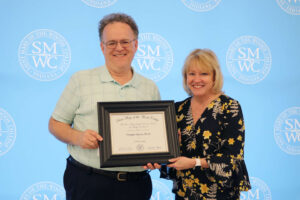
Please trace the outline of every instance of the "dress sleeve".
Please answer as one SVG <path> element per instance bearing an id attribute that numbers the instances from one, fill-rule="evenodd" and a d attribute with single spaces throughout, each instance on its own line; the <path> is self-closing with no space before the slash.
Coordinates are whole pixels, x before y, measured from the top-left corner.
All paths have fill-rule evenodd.
<path id="1" fill-rule="evenodd" d="M 243 116 L 242 112 L 241 107 L 238 102 L 234 100 L 230 100 L 229 102 L 224 104 L 223 116 L 223 120 L 220 120 L 223 131 L 220 134 L 220 138 L 217 147 L 214 152 L 206 157 L 210 170 L 207 170 L 207 174 L 209 178 L 213 179 L 219 184 L 223 187 L 238 187 L 240 191 L 246 191 L 250 188 L 250 184 L 248 175 L 246 167 L 244 160 L 244 150 L 245 132 L 245 128 Z"/>

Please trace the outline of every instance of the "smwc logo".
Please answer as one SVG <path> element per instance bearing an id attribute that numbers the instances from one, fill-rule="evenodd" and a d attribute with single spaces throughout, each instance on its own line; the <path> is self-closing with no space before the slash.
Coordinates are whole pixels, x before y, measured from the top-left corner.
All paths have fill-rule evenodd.
<path id="1" fill-rule="evenodd" d="M 233 78 L 240 82 L 244 84 L 255 84 L 263 80 L 267 76 L 270 71 L 271 67 L 271 53 L 269 47 L 265 43 L 265 42 L 258 38 L 254 36 L 242 36 L 234 41 L 230 46 L 227 52 L 226 59 L 226 64 L 229 71 Z"/>
<path id="2" fill-rule="evenodd" d="M 194 11 L 198 12 L 202 12 L 209 11 L 215 8 L 221 1 L 222 0 L 182 0 L 185 6 Z"/>
<path id="3" fill-rule="evenodd" d="M 174 196 L 171 192 L 171 188 L 168 188 L 165 184 L 160 181 L 156 180 L 152 180 L 153 185 L 153 189 L 151 199 L 149 200 L 173 200 L 173 196 Z"/>
<path id="4" fill-rule="evenodd" d="M 167 41 L 161 36 L 157 34 L 153 33 L 144 33 L 140 35 L 139 40 L 139 44 L 138 49 L 133 62 L 133 66 L 135 66 L 135 70 L 141 74 L 153 80 L 154 81 L 158 81 L 166 77 L 170 71 L 173 65 L 173 52 L 171 47 Z"/>
<path id="5" fill-rule="evenodd" d="M 83 2 L 87 5 L 91 7 L 100 8 L 105 8 L 110 6 L 117 2 L 117 0 L 82 0 L 82 2 Z"/>
<path id="6" fill-rule="evenodd" d="M 7 153 L 12 147 L 15 141 L 16 137 L 16 128 L 15 123 L 12 117 L 4 110 L 0 108 L 0 156 L 1 156 Z"/>
<path id="7" fill-rule="evenodd" d="M 65 190 L 59 185 L 55 183 L 51 182 L 41 182 L 34 184 L 25 190 L 20 199 L 21 200 L 65 200 Z"/>
<path id="8" fill-rule="evenodd" d="M 281 8 L 283 10 L 287 13 L 291 15 L 299 15 L 300 13 L 300 0 L 276 0 L 278 4 Z"/>
<path id="9" fill-rule="evenodd" d="M 71 60 L 71 51 L 69 45 L 66 41 L 63 36 L 51 30 L 44 29 L 40 29 L 32 32 L 25 36 L 20 45 L 18 53 L 20 65 L 27 75 L 34 79 L 41 81 L 51 81 L 57 79 L 63 75 L 67 70 L 70 64 Z"/>
<path id="10" fill-rule="evenodd" d="M 242 192 L 240 198 L 242 200 L 270 200 L 272 199 L 270 190 L 266 183 L 265 183 L 261 180 L 258 178 L 254 177 L 250 177 L 250 180 L 252 189 L 246 192 Z"/>
<path id="11" fill-rule="evenodd" d="M 275 122 L 274 129 L 274 134 L 275 140 L 278 146 L 285 152 L 289 154 L 295 155 L 299 155 L 300 153 L 300 107 L 293 107 L 288 109 L 287 109 L 280 114 L 277 118 Z"/>

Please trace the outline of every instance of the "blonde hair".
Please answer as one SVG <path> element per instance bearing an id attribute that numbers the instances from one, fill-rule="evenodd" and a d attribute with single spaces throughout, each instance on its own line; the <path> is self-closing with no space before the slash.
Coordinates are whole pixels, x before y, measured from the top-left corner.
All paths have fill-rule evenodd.
<path id="1" fill-rule="evenodd" d="M 222 92 L 223 82 L 223 77 L 218 60 L 218 59 L 214 52 L 209 49 L 195 49 L 188 55 L 186 59 L 182 70 L 183 80 L 183 86 L 185 90 L 188 94 L 192 96 L 193 95 L 187 85 L 187 74 L 191 67 L 192 66 L 194 66 L 202 71 L 207 72 L 212 72 L 213 74 L 214 85 L 213 86 L 213 92 L 217 94 L 218 93 Z"/>

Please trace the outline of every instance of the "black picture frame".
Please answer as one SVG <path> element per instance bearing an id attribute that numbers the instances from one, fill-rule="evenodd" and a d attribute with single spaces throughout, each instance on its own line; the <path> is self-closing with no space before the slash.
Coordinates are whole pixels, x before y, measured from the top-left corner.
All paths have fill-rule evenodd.
<path id="1" fill-rule="evenodd" d="M 175 110 L 174 101 L 170 100 L 166 100 L 162 101 L 132 101 L 110 102 L 97 102 L 98 120 L 99 134 L 103 137 L 103 141 L 99 142 L 100 160 L 100 168 L 110 167 L 131 166 L 142 166 L 148 163 L 155 163 L 166 164 L 170 158 L 174 158 L 180 155 L 178 135 Z M 112 114 L 122 114 L 129 115 L 132 113 L 139 113 L 143 115 L 147 115 L 152 112 L 156 112 L 163 113 L 164 121 L 160 122 L 165 124 L 165 129 L 168 150 L 163 152 L 138 153 L 122 154 L 113 154 L 112 151 L 111 119 L 110 118 Z M 159 138 L 157 138 L 157 141 L 160 141 Z"/>

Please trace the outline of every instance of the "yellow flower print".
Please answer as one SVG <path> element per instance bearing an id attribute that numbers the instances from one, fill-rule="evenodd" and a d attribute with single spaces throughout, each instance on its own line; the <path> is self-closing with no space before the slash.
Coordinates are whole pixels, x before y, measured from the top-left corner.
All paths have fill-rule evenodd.
<path id="1" fill-rule="evenodd" d="M 240 181 L 240 185 L 239 190 L 242 191 L 247 191 L 250 189 L 248 187 L 244 186 L 244 181 L 242 181 L 244 180 Z"/>
<path id="2" fill-rule="evenodd" d="M 209 176 L 208 179 L 212 182 L 216 182 L 215 178 L 211 176 Z"/>
<path id="3" fill-rule="evenodd" d="M 237 167 L 235 164 L 233 164 L 232 168 L 233 172 Z"/>
<path id="4" fill-rule="evenodd" d="M 243 123 L 242 119 L 240 119 L 238 123 L 240 125 L 244 124 Z"/>
<path id="5" fill-rule="evenodd" d="M 178 113 L 179 112 L 183 109 L 184 103 L 180 105 L 178 109 Z"/>
<path id="6" fill-rule="evenodd" d="M 208 105 L 208 109 L 209 109 L 213 108 L 214 104 L 214 102 L 212 102 Z"/>
<path id="7" fill-rule="evenodd" d="M 193 149 L 196 149 L 196 141 L 195 140 L 190 143 L 190 147 Z"/>
<path id="8" fill-rule="evenodd" d="M 208 149 L 208 144 L 204 143 L 203 145 L 204 149 Z"/>
<path id="9" fill-rule="evenodd" d="M 244 152 L 243 149 L 240 149 L 240 155 L 243 155 Z"/>
<path id="10" fill-rule="evenodd" d="M 188 125 L 186 128 L 187 131 L 191 131 L 192 127 L 191 125 Z"/>
<path id="11" fill-rule="evenodd" d="M 199 179 L 197 178 L 195 178 L 194 181 L 198 186 L 199 184 Z"/>
<path id="12" fill-rule="evenodd" d="M 246 130 L 245 129 L 245 125 L 242 126 L 242 131 Z"/>
<path id="13" fill-rule="evenodd" d="M 225 108 L 226 105 L 227 107 L 227 103 L 224 103 L 222 106 L 221 111 L 223 112 Z"/>
<path id="14" fill-rule="evenodd" d="M 193 179 L 186 179 L 185 182 L 188 187 L 192 187 L 194 182 Z"/>
<path id="15" fill-rule="evenodd" d="M 200 187 L 201 193 L 208 193 L 209 189 L 207 186 L 207 184 L 200 184 Z"/>
<path id="16" fill-rule="evenodd" d="M 237 140 L 242 141 L 242 136 L 240 134 L 237 138 Z"/>
<path id="17" fill-rule="evenodd" d="M 176 173 L 176 176 L 179 177 L 184 177 L 184 173 L 183 172 L 178 170 Z"/>
<path id="18" fill-rule="evenodd" d="M 191 171 L 188 170 L 185 174 L 187 176 L 191 174 Z"/>
<path id="19" fill-rule="evenodd" d="M 185 195 L 185 193 L 180 189 L 177 193 L 179 196 L 184 197 Z"/>
<path id="20" fill-rule="evenodd" d="M 229 145 L 233 145 L 235 141 L 233 138 L 230 138 L 228 141 Z"/>
<path id="21" fill-rule="evenodd" d="M 218 153 L 216 156 L 218 157 L 222 157 L 223 154 L 222 153 Z"/>
<path id="22" fill-rule="evenodd" d="M 180 116 L 176 116 L 176 121 L 179 122 L 184 118 L 184 115 L 182 113 Z"/>
<path id="23" fill-rule="evenodd" d="M 210 131 L 204 131 L 203 135 L 204 137 L 204 139 L 209 139 L 211 135 L 212 135 Z"/>
<path id="24" fill-rule="evenodd" d="M 198 127 L 196 134 L 197 136 L 200 132 L 200 127 Z"/>

